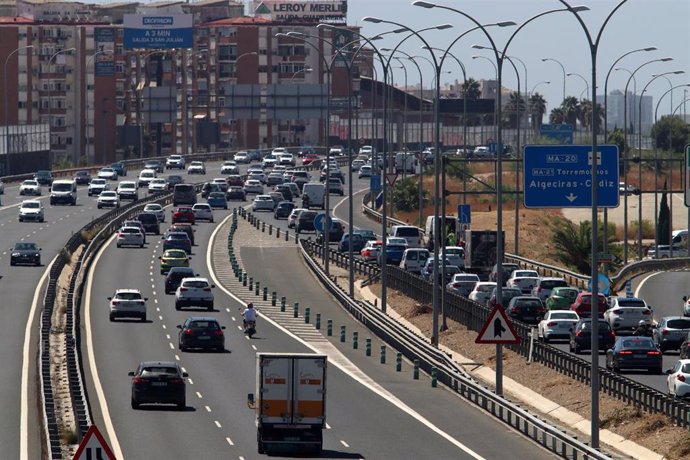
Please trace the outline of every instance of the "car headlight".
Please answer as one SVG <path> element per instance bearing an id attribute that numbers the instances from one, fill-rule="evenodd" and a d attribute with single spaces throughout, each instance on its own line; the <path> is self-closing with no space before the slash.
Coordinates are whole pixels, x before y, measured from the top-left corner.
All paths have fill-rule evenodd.
<path id="1" fill-rule="evenodd" d="M 12 257 L 16 257 L 20 256 L 20 253 L 12 253 L 11 255 Z"/>

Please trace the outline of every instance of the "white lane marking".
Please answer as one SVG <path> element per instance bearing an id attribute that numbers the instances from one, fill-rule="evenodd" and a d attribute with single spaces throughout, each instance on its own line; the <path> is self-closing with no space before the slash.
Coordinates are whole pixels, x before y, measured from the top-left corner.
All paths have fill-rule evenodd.
<path id="1" fill-rule="evenodd" d="M 163 318 L 160 314 L 159 316 L 159 320 L 161 320 L 162 322 Z"/>
<path id="2" fill-rule="evenodd" d="M 29 431 L 28 424 L 29 402 L 28 404 L 29 381 L 29 364 L 34 362 L 29 357 L 30 348 L 32 336 L 31 331 L 34 318 L 38 309 L 39 301 L 41 294 L 40 288 L 35 291 L 25 329 L 22 357 L 21 386 L 20 397 L 21 402 L 20 417 L 20 458 L 23 460 L 28 460 L 28 435 Z M 39 281 L 38 286 L 42 287 L 50 273 L 52 265 L 57 258 L 57 255 L 48 265 Z"/>
<path id="3" fill-rule="evenodd" d="M 226 312 L 228 312 L 229 314 L 230 310 L 229 308 L 228 308 L 226 308 Z"/>
<path id="4" fill-rule="evenodd" d="M 230 446 L 234 446 L 234 442 L 230 439 L 232 438 L 227 437 L 225 438 L 227 442 Z"/>
<path id="5" fill-rule="evenodd" d="M 331 427 L 327 422 L 325 425 L 327 430 L 330 430 L 331 428 Z"/>
<path id="6" fill-rule="evenodd" d="M 217 421 L 214 421 L 215 425 L 219 428 L 222 428 L 222 426 L 219 421 L 215 420 Z"/>
<path id="7" fill-rule="evenodd" d="M 243 329 L 242 326 L 238 326 L 240 325 L 237 326 L 238 330 L 242 330 Z"/>
<path id="8" fill-rule="evenodd" d="M 234 321 L 236 321 L 236 318 L 233 316 L 231 316 L 231 320 Z M 228 311 L 230 310 L 228 309 L 227 309 Z"/>
<path id="9" fill-rule="evenodd" d="M 347 442 L 343 441 L 345 440 L 340 440 L 340 442 L 344 447 L 348 448 L 350 447 Z"/>
<path id="10" fill-rule="evenodd" d="M 167 329 L 166 325 L 162 324 L 164 325 L 162 325 L 163 329 Z"/>
<path id="11" fill-rule="evenodd" d="M 187 372 L 185 368 L 183 367 L 181 367 L 181 369 L 183 372 Z"/>
<path id="12" fill-rule="evenodd" d="M 169 345 L 171 349 L 174 349 L 175 348 L 172 342 L 169 342 Z"/>
<path id="13" fill-rule="evenodd" d="M 176 360 L 179 361 L 180 361 L 180 356 L 176 354 L 174 355 Z"/>
<path id="14" fill-rule="evenodd" d="M 192 379 L 190 378 L 188 378 L 188 380 L 189 384 L 193 385 L 194 383 Z"/>
<path id="15" fill-rule="evenodd" d="M 478 460 L 484 460 L 484 458 L 473 450 L 438 427 L 387 390 L 358 368 L 341 353 L 334 345 L 330 343 L 316 345 L 308 342 L 299 337 L 275 321 L 266 316 L 262 316 L 262 320 L 267 322 L 298 342 L 318 353 L 329 355 L 329 361 L 354 380 L 381 397 L 431 430 L 470 456 Z M 209 273 L 215 285 L 229 297 L 233 298 L 238 304 L 247 305 L 241 299 L 225 288 L 217 277 L 212 264 L 212 251 L 217 234 L 225 223 L 233 216 L 230 214 L 216 227 L 210 236 L 206 254 L 206 262 Z M 245 336 L 246 340 L 250 338 Z"/>
<path id="16" fill-rule="evenodd" d="M 638 285 L 634 292 L 635 297 L 640 297 L 639 294 L 642 288 L 646 281 L 647 281 L 653 277 L 659 275 L 664 274 L 664 272 L 657 272 L 648 275 L 644 277 L 643 278 Z"/>
<path id="17" fill-rule="evenodd" d="M 210 413 L 211 412 L 213 411 L 211 409 L 210 406 L 205 406 L 205 410 Z"/>
<path id="18" fill-rule="evenodd" d="M 252 349 L 255 351 L 257 351 L 257 347 L 255 345 L 251 345 Z"/>
<path id="19" fill-rule="evenodd" d="M 166 337 L 169 341 L 170 339 L 171 338 L 169 334 L 166 334 Z"/>
<path id="20" fill-rule="evenodd" d="M 196 394 L 199 399 L 203 399 L 203 397 L 201 393 L 200 392 L 196 392 Z"/>

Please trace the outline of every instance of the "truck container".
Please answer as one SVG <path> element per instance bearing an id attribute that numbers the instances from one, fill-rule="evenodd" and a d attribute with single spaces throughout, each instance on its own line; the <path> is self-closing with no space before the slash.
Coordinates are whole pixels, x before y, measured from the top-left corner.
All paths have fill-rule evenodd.
<path id="1" fill-rule="evenodd" d="M 496 262 L 497 256 L 497 251 L 498 233 L 494 230 L 466 230 L 464 235 L 465 245 L 465 272 L 478 274 L 481 280 L 487 280 Z M 505 234 L 503 231 L 502 237 L 505 244 Z"/>
<path id="2" fill-rule="evenodd" d="M 294 353 L 263 353 L 257 353 L 256 380 L 256 396 L 249 394 L 249 406 L 254 408 L 256 412 L 258 452 L 262 454 L 268 451 L 293 449 L 301 453 L 321 454 L 323 443 L 323 430 L 325 426 L 327 356 L 323 355 Z"/>

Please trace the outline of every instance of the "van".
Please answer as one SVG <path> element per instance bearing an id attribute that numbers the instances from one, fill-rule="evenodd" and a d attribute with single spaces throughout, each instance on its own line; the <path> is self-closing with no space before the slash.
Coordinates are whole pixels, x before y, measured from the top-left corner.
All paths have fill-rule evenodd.
<path id="1" fill-rule="evenodd" d="M 173 191 L 173 206 L 184 205 L 192 205 L 196 204 L 197 200 L 196 191 L 195 186 L 191 184 L 175 184 Z"/>
<path id="2" fill-rule="evenodd" d="M 391 229 L 389 236 L 393 237 L 404 238 L 407 242 L 408 248 L 417 248 L 422 247 L 422 236 L 421 231 L 418 227 L 405 225 L 394 225 Z"/>
<path id="3" fill-rule="evenodd" d="M 435 216 L 428 216 L 426 221 L 425 228 L 425 232 L 424 239 L 423 243 L 428 246 L 431 241 L 433 241 L 433 236 L 435 225 Z M 447 215 L 445 218 L 446 236 L 449 232 L 457 235 L 457 219 L 455 216 L 451 216 Z"/>
<path id="4" fill-rule="evenodd" d="M 77 186 L 75 180 L 53 180 L 50 191 L 50 204 L 53 205 L 60 203 L 69 204 L 73 206 L 76 205 L 77 197 Z"/>
<path id="5" fill-rule="evenodd" d="M 302 207 L 308 209 L 315 207 L 322 209 L 325 209 L 326 186 L 322 183 L 310 183 L 312 182 L 304 184 L 302 192 Z"/>
<path id="6" fill-rule="evenodd" d="M 430 254 L 428 250 L 421 248 L 408 248 L 403 253 L 399 267 L 406 271 L 414 273 L 420 273 Z"/>
<path id="7" fill-rule="evenodd" d="M 676 230 L 672 232 L 672 242 L 671 240 L 672 245 L 677 246 L 682 244 L 683 245 L 687 245 L 688 231 L 689 230 L 685 229 L 683 230 Z"/>

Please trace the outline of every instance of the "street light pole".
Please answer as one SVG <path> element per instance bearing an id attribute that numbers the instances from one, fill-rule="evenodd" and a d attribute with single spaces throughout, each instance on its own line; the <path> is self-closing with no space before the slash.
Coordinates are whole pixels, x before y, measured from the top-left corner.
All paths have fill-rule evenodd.
<path id="1" fill-rule="evenodd" d="M 580 78 L 585 84 L 585 89 L 586 93 L 589 93 L 589 84 L 587 80 L 581 74 L 573 72 L 570 72 L 565 75 L 567 76 L 576 76 Z M 594 102 L 596 101 L 591 101 Z"/>
<path id="2" fill-rule="evenodd" d="M 557 63 L 561 68 L 563 75 L 563 101 L 565 100 L 566 96 L 566 73 L 565 68 L 562 63 L 558 60 L 554 58 L 542 58 L 540 61 L 545 62 L 549 61 Z"/>
<path id="3" fill-rule="evenodd" d="M 5 167 L 5 175 L 10 175 L 10 144 L 8 112 L 8 95 L 7 82 L 8 76 L 7 67 L 10 57 L 21 50 L 28 49 L 32 49 L 35 45 L 28 45 L 16 49 L 9 53 L 4 63 L 3 83 L 4 111 L 5 135 L 5 158 L 6 162 Z"/>
<path id="4" fill-rule="evenodd" d="M 49 147 L 52 153 L 52 125 L 51 121 L 52 109 L 52 85 L 49 79 L 48 88 L 49 93 L 48 102 L 48 114 L 49 136 Z M 50 73 L 52 61 L 59 55 L 65 53 L 70 53 L 77 50 L 73 47 L 66 49 L 60 50 L 51 55 L 48 61 L 47 69 Z"/>
<path id="5" fill-rule="evenodd" d="M 485 56 L 479 55 L 473 55 L 471 59 L 483 59 L 488 61 L 493 67 L 496 75 L 495 80 L 497 83 L 496 96 L 494 99 L 495 103 L 494 112 L 494 129 L 496 142 L 498 142 L 498 127 L 499 123 L 497 111 L 498 111 L 497 102 L 500 99 L 501 89 L 500 85 L 498 85 L 499 75 L 499 70 L 494 61 Z"/>

